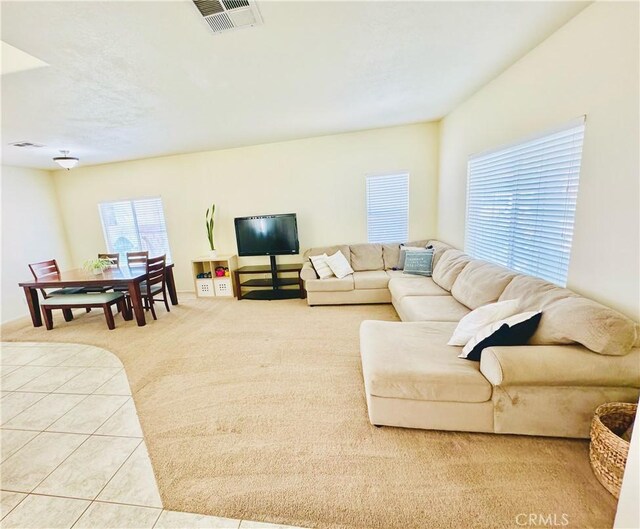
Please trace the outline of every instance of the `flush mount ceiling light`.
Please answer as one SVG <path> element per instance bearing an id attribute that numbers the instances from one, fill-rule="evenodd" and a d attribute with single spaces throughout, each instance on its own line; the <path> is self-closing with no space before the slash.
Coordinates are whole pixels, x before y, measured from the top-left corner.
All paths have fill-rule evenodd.
<path id="1" fill-rule="evenodd" d="M 69 151 L 65 150 L 60 150 L 62 156 L 54 157 L 53 160 L 54 161 L 63 168 L 69 170 L 73 168 L 78 164 L 79 160 L 78 158 L 68 156 Z"/>

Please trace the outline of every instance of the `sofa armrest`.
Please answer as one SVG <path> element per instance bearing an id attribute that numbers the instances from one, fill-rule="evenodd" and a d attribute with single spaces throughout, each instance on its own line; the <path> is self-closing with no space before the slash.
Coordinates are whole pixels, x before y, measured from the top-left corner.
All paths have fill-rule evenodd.
<path id="1" fill-rule="evenodd" d="M 528 345 L 524 346 L 492 347 L 483 350 L 480 363 L 480 371 L 493 386 L 585 386 L 612 387 L 629 387 L 640 388 L 640 348 L 634 348 L 625 356 L 609 356 L 595 353 L 580 345 Z"/>
<path id="2" fill-rule="evenodd" d="M 313 267 L 310 262 L 305 262 L 300 273 L 300 276 L 304 281 L 314 279 L 318 279 L 318 277 Z"/>

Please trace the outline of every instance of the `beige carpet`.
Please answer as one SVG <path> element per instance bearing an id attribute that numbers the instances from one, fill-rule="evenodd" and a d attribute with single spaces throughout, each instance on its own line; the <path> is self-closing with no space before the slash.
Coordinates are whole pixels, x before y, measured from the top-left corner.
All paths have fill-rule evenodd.
<path id="1" fill-rule="evenodd" d="M 378 428 L 368 423 L 361 374 L 358 344 L 358 324 L 365 319 L 397 319 L 391 306 L 307 307 L 303 301 L 230 301 L 189 299 L 184 297 L 169 315 L 159 308 L 159 320 L 141 328 L 117 318 L 117 330 L 108 332 L 101 313 L 81 314 L 69 324 L 57 313 L 54 330 L 34 329 L 26 319 L 2 327 L 2 340 L 75 342 L 100 346 L 115 352 L 125 365 L 166 509 L 322 528 L 429 529 L 483 527 L 518 527 L 516 516 L 522 513 L 554 514 L 559 524 L 566 513 L 570 528 L 611 528 L 616 502 L 593 477 L 588 460 L 588 443 L 584 441 Z"/>

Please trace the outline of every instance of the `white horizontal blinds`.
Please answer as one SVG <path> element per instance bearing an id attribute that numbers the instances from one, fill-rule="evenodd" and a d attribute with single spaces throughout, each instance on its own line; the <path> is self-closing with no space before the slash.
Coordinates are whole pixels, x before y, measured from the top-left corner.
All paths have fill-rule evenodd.
<path id="1" fill-rule="evenodd" d="M 511 146 L 471 157 L 468 166 L 468 184 L 466 234 L 466 251 L 472 256 L 494 262 L 518 271 L 540 277 L 562 286 L 566 284 L 571 249 L 584 131 L 584 119 L 562 130 Z"/>
<path id="2" fill-rule="evenodd" d="M 108 252 L 120 254 L 120 261 L 126 263 L 126 252 L 131 251 L 139 251 L 141 246 L 133 211 L 133 203 L 130 201 L 118 201 L 99 204 L 101 218 L 105 240 Z"/>
<path id="3" fill-rule="evenodd" d="M 105 241 L 109 252 L 119 253 L 122 262 L 126 262 L 126 253 L 133 251 L 149 251 L 150 256 L 167 254 L 167 261 L 171 260 L 161 197 L 154 198 L 107 202 L 99 204 L 99 208 L 102 222 Z"/>
<path id="4" fill-rule="evenodd" d="M 374 176 L 368 176 L 366 180 L 367 222 L 368 242 L 373 243 L 406 241 L 408 237 L 409 177 L 408 173 Z"/>
<path id="5" fill-rule="evenodd" d="M 163 209 L 162 200 L 159 198 L 142 199 L 133 201 L 133 208 L 138 228 L 138 232 L 142 250 L 148 250 L 150 256 L 157 256 L 166 254 L 167 261 L 171 262 L 171 258 Z"/>

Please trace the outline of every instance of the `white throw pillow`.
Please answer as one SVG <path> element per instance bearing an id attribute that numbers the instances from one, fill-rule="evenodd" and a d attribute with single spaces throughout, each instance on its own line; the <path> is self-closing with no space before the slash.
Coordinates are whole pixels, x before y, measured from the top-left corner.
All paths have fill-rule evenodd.
<path id="1" fill-rule="evenodd" d="M 320 255 L 314 256 L 310 256 L 309 258 L 316 273 L 320 279 L 326 279 L 335 276 L 327 262 L 328 257 L 326 253 Z"/>
<path id="2" fill-rule="evenodd" d="M 516 314 L 518 311 L 520 303 L 518 299 L 492 303 L 481 306 L 469 313 L 461 319 L 447 345 L 460 346 L 464 346 L 484 327 L 490 324 Z"/>
<path id="3" fill-rule="evenodd" d="M 526 321 L 537 317 L 538 321 L 534 322 L 537 327 L 541 311 L 530 311 L 513 315 L 509 317 L 492 323 L 482 328 L 465 346 L 459 356 L 461 358 L 468 358 L 470 354 L 478 344 L 488 338 L 499 330 L 503 325 L 507 325 L 509 327 L 513 327 Z M 535 326 L 531 331 L 531 336 L 535 331 Z"/>
<path id="4" fill-rule="evenodd" d="M 354 272 L 346 258 L 339 250 L 336 253 L 328 257 L 327 257 L 326 261 L 328 265 L 337 278 L 341 279 Z"/>

